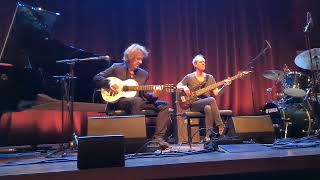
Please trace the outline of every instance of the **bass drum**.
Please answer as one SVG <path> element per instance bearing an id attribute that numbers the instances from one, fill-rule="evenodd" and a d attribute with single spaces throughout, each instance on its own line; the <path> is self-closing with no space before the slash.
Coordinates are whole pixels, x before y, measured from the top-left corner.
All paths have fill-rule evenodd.
<path id="1" fill-rule="evenodd" d="M 265 115 L 270 115 L 270 116 L 272 120 L 273 124 L 277 125 L 281 128 L 283 126 L 283 122 L 282 118 L 284 115 L 284 113 L 281 107 L 276 103 L 271 102 L 266 104 L 265 105 L 262 110 L 262 114 Z"/>
<path id="2" fill-rule="evenodd" d="M 280 134 L 277 133 L 277 137 L 282 138 L 286 137 L 289 138 L 298 138 L 310 135 L 312 127 L 313 120 L 312 117 L 312 112 L 300 106 L 293 106 L 281 107 L 279 104 L 275 103 L 267 103 L 263 108 L 262 110 L 262 114 L 266 115 L 270 115 L 271 118 L 274 125 L 274 127 L 278 127 L 280 132 L 279 131 Z"/>
<path id="3" fill-rule="evenodd" d="M 302 107 L 296 107 L 292 106 L 294 107 L 284 109 L 284 115 L 282 118 L 284 122 L 284 128 L 285 136 L 291 138 L 299 138 L 311 135 L 311 131 L 313 123 L 313 115 L 311 110 L 308 110 Z"/>

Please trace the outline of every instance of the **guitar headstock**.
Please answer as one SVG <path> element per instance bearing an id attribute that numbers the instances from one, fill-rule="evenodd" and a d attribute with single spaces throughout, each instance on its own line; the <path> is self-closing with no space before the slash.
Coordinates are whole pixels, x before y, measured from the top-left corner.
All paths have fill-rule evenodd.
<path id="1" fill-rule="evenodd" d="M 252 74 L 252 71 L 240 71 L 237 75 L 238 77 L 242 79 L 247 77 L 251 72 Z"/>
<path id="2" fill-rule="evenodd" d="M 163 90 L 165 90 L 167 92 L 174 92 L 176 90 L 176 86 L 173 84 L 164 84 L 163 86 Z"/>

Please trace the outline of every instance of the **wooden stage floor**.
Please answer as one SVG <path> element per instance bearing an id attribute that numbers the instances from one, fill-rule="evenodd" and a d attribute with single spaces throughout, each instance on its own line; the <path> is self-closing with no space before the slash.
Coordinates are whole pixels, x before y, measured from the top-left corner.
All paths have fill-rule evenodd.
<path id="1" fill-rule="evenodd" d="M 162 152 L 157 152 L 153 155 L 137 156 L 127 156 L 125 163 L 125 167 L 101 168 L 84 170 L 77 170 L 77 153 L 69 153 L 65 158 L 45 158 L 46 153 L 36 151 L 23 153 L 1 153 L 0 162 L 0 179 L 47 179 L 89 179 L 173 179 L 190 179 L 196 177 L 208 178 L 216 176 L 221 177 L 227 177 L 221 179 L 231 179 L 242 176 L 251 179 L 248 177 L 265 177 L 269 174 L 268 178 L 281 177 L 296 176 L 297 172 L 301 177 L 305 177 L 306 173 L 312 177 L 319 172 L 320 166 L 320 151 L 319 140 L 312 144 L 301 144 L 289 146 L 277 146 L 281 148 L 276 148 L 260 144 L 247 144 L 219 145 L 219 150 L 211 152 L 203 152 L 203 144 L 194 144 L 191 153 L 188 145 L 172 145 L 172 149 Z"/>

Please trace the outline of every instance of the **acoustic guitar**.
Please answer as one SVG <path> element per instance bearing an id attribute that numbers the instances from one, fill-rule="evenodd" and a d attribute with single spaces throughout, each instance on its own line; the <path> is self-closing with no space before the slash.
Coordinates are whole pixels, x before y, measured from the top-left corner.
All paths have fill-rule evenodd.
<path id="1" fill-rule="evenodd" d="M 124 97 L 128 98 L 136 96 L 137 92 L 140 91 L 150 91 L 157 90 L 162 91 L 173 92 L 176 88 L 176 86 L 172 84 L 156 85 L 138 85 L 138 84 L 134 79 L 130 79 L 123 81 L 118 78 L 114 77 L 109 77 L 109 84 L 117 84 L 118 88 L 117 93 L 114 92 L 109 89 L 103 88 L 101 88 L 101 95 L 104 101 L 111 103 L 117 102 L 120 98 Z"/>

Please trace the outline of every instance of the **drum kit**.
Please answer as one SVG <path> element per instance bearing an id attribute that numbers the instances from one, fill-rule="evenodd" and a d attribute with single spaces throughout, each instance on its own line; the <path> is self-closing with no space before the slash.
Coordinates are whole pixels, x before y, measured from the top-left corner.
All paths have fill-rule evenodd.
<path id="1" fill-rule="evenodd" d="M 319 77 L 316 75 L 314 81 L 311 76 L 297 71 L 291 71 L 285 64 L 283 70 L 284 71 L 276 70 L 267 70 L 262 75 L 266 78 L 272 80 L 281 85 L 281 93 L 275 93 L 278 98 L 277 100 L 272 100 L 272 92 L 275 86 L 266 90 L 271 100 L 263 106 L 262 113 L 270 116 L 275 127 L 279 129 L 278 137 L 281 138 L 297 138 L 311 135 L 317 133 L 317 129 L 314 128 L 314 122 L 313 117 L 314 111 L 312 104 L 317 103 L 320 98 L 319 85 Z M 311 61 L 309 51 L 304 51 L 295 58 L 295 64 L 299 67 L 311 71 L 311 72 L 320 70 L 320 48 L 311 49 L 312 60 Z"/>

